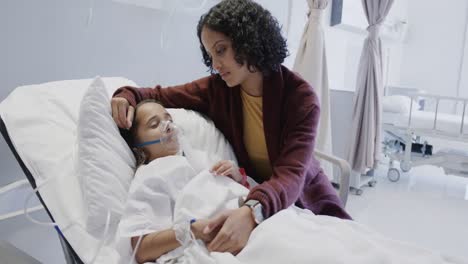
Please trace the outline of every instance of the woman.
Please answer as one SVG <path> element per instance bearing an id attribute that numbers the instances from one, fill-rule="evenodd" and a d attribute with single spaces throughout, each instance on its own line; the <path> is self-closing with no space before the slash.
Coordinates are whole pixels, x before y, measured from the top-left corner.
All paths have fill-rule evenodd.
<path id="1" fill-rule="evenodd" d="M 232 145 L 240 166 L 244 167 L 248 175 L 261 184 L 250 190 L 245 205 L 236 210 L 228 211 L 211 220 L 204 231 L 208 233 L 219 230 L 207 247 L 211 251 L 238 253 L 245 245 L 253 229 L 265 219 L 293 204 L 301 208 L 306 208 L 317 214 L 323 214 L 346 219 L 351 219 L 344 209 L 334 189 L 313 155 L 314 146 L 320 112 L 318 99 L 312 87 L 304 80 L 281 64 L 287 55 L 286 42 L 282 36 L 277 20 L 266 10 L 251 0 L 225 0 L 213 7 L 199 19 L 197 33 L 205 64 L 210 68 L 212 75 L 180 86 L 147 88 L 123 87 L 116 91 L 112 100 L 112 113 L 117 125 L 122 128 L 131 128 L 134 106 L 141 100 L 152 98 L 160 101 L 167 107 L 177 107 L 195 110 L 210 117 Z"/>

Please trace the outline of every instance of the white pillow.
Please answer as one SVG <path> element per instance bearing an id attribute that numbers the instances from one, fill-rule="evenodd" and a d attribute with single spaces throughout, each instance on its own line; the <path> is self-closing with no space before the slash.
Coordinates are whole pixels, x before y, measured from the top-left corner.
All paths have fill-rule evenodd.
<path id="1" fill-rule="evenodd" d="M 121 217 L 135 168 L 135 159 L 130 149 L 120 134 L 116 125 L 111 116 L 110 96 L 100 78 L 96 78 L 89 88 L 82 101 L 78 126 L 78 145 L 77 172 L 82 181 L 82 189 L 88 209 L 87 224 L 88 232 L 96 236 L 100 236 L 106 222 L 107 210 L 111 211 L 111 229 L 116 227 Z M 211 121 L 206 119 L 196 112 L 183 109 L 168 109 L 174 121 L 183 131 L 184 135 L 195 149 L 206 151 L 212 157 L 236 161 L 235 156 L 228 142 Z"/>
<path id="2" fill-rule="evenodd" d="M 127 192 L 135 171 L 135 157 L 120 134 L 118 128 L 113 120 L 111 113 L 110 97 L 101 78 L 97 77 L 91 84 L 81 102 L 77 131 L 78 131 L 77 175 L 81 182 L 81 186 L 87 210 L 87 219 L 86 224 L 88 232 L 95 236 L 101 234 L 106 221 L 108 210 L 111 214 L 111 226 L 117 225 L 123 210 Z"/>
<path id="3" fill-rule="evenodd" d="M 194 149 L 205 151 L 207 153 L 211 160 L 232 160 L 237 163 L 236 158 L 231 146 L 224 136 L 215 126 L 212 121 L 207 118 L 205 118 L 197 112 L 183 109 L 177 109 L 167 109 L 173 118 L 174 122 L 182 129 L 183 134 Z"/>
<path id="4" fill-rule="evenodd" d="M 410 97 L 402 95 L 393 95 L 389 96 L 384 96 L 382 102 L 383 111 L 385 112 L 398 113 L 408 114 L 410 111 L 410 105 L 412 100 Z M 419 106 L 416 101 L 413 101 L 413 111 L 418 110 Z"/>

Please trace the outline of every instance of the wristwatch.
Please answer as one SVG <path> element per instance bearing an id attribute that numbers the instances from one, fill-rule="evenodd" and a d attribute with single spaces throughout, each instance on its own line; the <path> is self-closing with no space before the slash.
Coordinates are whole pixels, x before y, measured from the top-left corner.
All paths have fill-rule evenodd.
<path id="1" fill-rule="evenodd" d="M 255 200 L 249 200 L 245 202 L 244 205 L 250 207 L 252 211 L 252 213 L 254 220 L 257 225 L 264 221 L 264 218 L 262 210 L 262 205 L 259 201 Z"/>

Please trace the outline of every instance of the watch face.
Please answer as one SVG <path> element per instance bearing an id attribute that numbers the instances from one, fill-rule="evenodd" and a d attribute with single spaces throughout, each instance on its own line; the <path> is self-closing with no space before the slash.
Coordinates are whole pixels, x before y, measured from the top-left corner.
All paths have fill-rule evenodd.
<path id="1" fill-rule="evenodd" d="M 254 218 L 256 223 L 259 224 L 264 220 L 262 209 L 262 205 L 259 203 L 258 203 L 252 208 L 252 212 L 254 216 Z"/>

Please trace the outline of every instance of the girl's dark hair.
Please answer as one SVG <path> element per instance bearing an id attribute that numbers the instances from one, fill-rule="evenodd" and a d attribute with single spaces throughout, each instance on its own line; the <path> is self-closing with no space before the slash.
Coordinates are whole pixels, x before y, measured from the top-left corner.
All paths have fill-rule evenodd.
<path id="1" fill-rule="evenodd" d="M 145 99 L 138 103 L 135 107 L 135 109 L 133 119 L 133 123 L 130 129 L 125 129 L 119 128 L 120 133 L 132 151 L 135 157 L 137 165 L 137 167 L 141 165 L 146 163 L 147 159 L 142 149 L 134 147 L 137 144 L 136 139 L 136 129 L 138 126 L 138 124 L 136 120 L 137 111 L 140 106 L 146 103 L 155 103 L 159 104 L 163 106 L 164 105 L 160 102 L 154 99 Z"/>
<path id="2" fill-rule="evenodd" d="M 204 63 L 209 68 L 211 73 L 213 73 L 212 60 L 203 45 L 201 39 L 201 33 L 204 27 L 224 34 L 231 39 L 236 61 L 242 65 L 246 63 L 249 70 L 253 72 L 255 70 L 261 71 L 264 75 L 268 75 L 272 72 L 279 70 L 281 64 L 288 55 L 286 41 L 281 34 L 281 28 L 277 20 L 272 16 L 270 12 L 258 4 L 250 0 L 224 0 L 210 9 L 207 13 L 201 16 L 197 28 L 197 34 L 200 42 L 200 46 L 203 57 Z"/>

